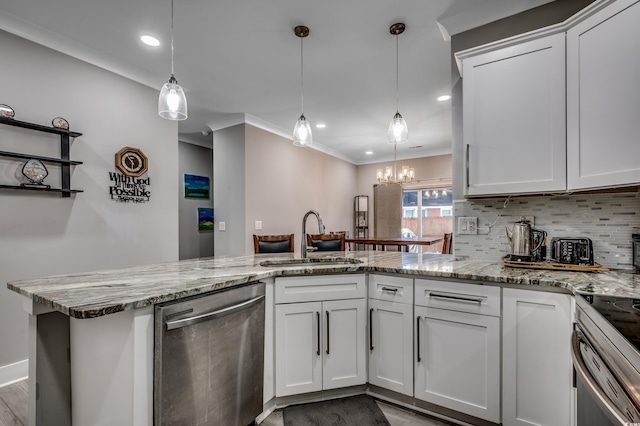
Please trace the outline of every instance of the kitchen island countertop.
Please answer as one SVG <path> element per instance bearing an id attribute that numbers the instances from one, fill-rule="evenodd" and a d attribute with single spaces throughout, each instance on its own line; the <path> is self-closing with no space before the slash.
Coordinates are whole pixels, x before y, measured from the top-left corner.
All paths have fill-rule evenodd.
<path id="1" fill-rule="evenodd" d="M 179 299 L 271 277 L 367 272 L 399 274 L 414 278 L 449 278 L 498 284 L 529 285 L 552 287 L 572 293 L 581 292 L 640 298 L 640 274 L 634 274 L 630 271 L 584 272 L 533 270 L 505 267 L 501 261 L 491 262 L 465 259 L 449 255 L 367 251 L 313 253 L 310 259 L 344 257 L 360 260 L 361 263 L 330 265 L 320 263 L 292 266 L 280 265 L 264 267 L 259 264 L 264 261 L 293 259 L 297 253 L 212 257 L 148 265 L 129 268 L 78 273 L 10 282 L 8 288 L 36 302 L 74 318 L 94 318 L 122 311 Z"/>

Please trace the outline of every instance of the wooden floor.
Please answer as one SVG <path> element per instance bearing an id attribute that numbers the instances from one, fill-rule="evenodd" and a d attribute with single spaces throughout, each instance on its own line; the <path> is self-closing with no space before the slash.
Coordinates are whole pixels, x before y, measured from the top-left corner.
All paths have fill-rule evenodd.
<path id="1" fill-rule="evenodd" d="M 0 426 L 20 426 L 27 425 L 28 386 L 26 380 L 11 385 L 0 388 Z"/>
<path id="2" fill-rule="evenodd" d="M 0 388 L 0 426 L 27 426 L 27 421 L 28 387 L 26 381 L 22 381 L 11 385 Z M 393 405 L 378 401 L 378 404 L 386 417 L 392 426 L 449 426 L 450 423 L 444 422 L 406 410 L 397 407 Z M 283 426 L 282 410 L 277 410 L 262 422 L 261 426 Z"/>

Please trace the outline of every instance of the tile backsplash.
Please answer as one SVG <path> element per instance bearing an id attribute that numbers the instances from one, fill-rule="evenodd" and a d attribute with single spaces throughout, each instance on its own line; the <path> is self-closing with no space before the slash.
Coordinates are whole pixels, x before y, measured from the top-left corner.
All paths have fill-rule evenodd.
<path id="1" fill-rule="evenodd" d="M 517 197 L 505 198 L 459 200 L 454 202 L 454 217 L 454 254 L 484 260 L 498 260 L 511 251 L 504 227 L 512 228 L 522 215 L 533 221 L 534 228 L 546 231 L 548 251 L 552 237 L 587 237 L 593 241 L 594 260 L 603 266 L 616 269 L 632 269 L 632 260 L 631 233 L 640 233 L 640 225 L 640 194 L 636 192 L 623 193 Z M 478 217 L 478 235 L 462 235 L 457 232 L 457 217 Z"/>

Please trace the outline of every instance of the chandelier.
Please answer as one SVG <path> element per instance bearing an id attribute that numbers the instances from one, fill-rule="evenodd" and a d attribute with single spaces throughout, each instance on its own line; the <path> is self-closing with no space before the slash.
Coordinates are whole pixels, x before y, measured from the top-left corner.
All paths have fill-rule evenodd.
<path id="1" fill-rule="evenodd" d="M 396 154 L 397 146 L 398 145 L 394 144 L 394 160 L 392 166 L 386 166 L 384 169 L 380 168 L 376 170 L 376 177 L 379 183 L 409 183 L 413 182 L 415 175 L 415 169 L 407 166 L 402 166 L 399 173 L 398 172 L 396 161 Z"/>

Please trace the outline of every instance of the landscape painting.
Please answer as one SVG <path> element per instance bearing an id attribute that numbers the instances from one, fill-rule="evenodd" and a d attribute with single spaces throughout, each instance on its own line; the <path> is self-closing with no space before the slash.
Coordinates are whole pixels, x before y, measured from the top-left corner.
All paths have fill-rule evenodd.
<path id="1" fill-rule="evenodd" d="M 209 199 L 209 177 L 195 175 L 185 174 L 184 177 L 184 181 L 185 197 L 192 198 L 198 198 Z"/>
<path id="2" fill-rule="evenodd" d="M 214 212 L 213 208 L 198 208 L 198 230 L 214 230 Z"/>

